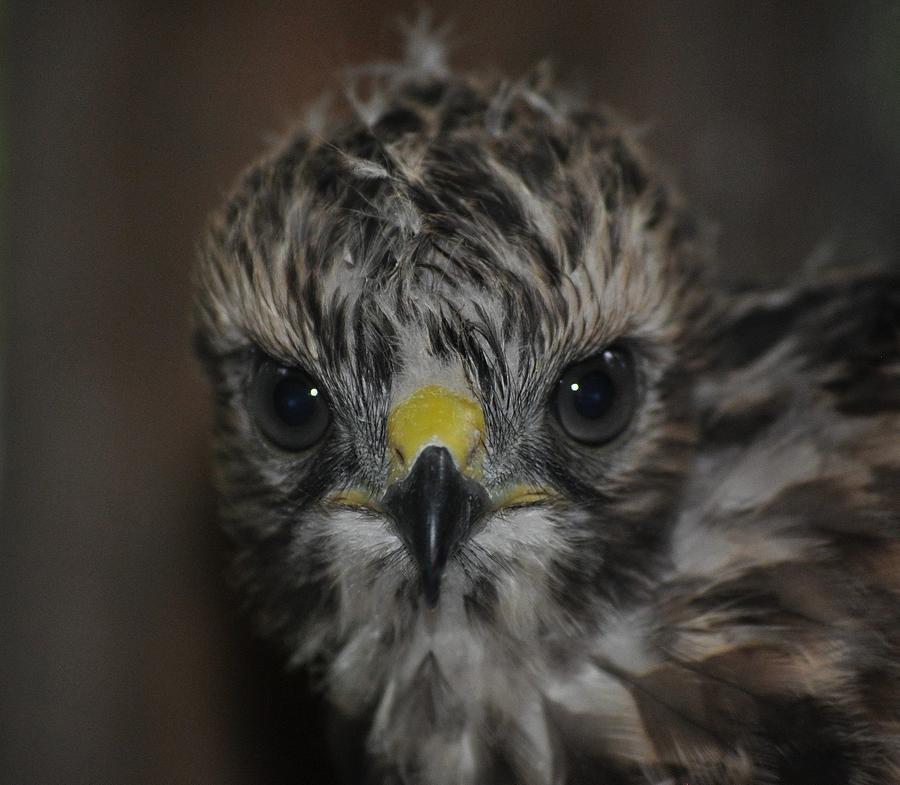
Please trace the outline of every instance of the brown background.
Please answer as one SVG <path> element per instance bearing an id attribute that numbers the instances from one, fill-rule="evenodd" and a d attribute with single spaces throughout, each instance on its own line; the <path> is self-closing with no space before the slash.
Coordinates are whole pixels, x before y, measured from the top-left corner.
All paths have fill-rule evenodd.
<path id="1" fill-rule="evenodd" d="M 2 528 L 0 532 L 0 783 L 310 783 L 306 751 L 321 744 L 319 712 L 293 698 L 293 687 L 275 678 L 271 655 L 248 634 L 225 587 L 207 474 L 209 415 L 205 387 L 188 351 L 188 271 L 205 216 L 243 165 L 346 65 L 398 54 L 394 18 L 417 4 L 398 2 L 150 3 L 23 0 L 6 11 L 4 56 L 9 85 L 8 263 L 3 278 L 5 337 Z M 562 72 L 649 127 L 648 139 L 703 212 L 719 222 L 724 275 L 753 281 L 778 276 L 829 244 L 845 259 L 896 254 L 900 239 L 900 2 L 750 2 L 746 1 L 566 2 L 460 0 L 438 7 L 439 17 L 455 19 L 458 64 L 497 65 L 513 76 L 544 55 L 554 59 Z"/>

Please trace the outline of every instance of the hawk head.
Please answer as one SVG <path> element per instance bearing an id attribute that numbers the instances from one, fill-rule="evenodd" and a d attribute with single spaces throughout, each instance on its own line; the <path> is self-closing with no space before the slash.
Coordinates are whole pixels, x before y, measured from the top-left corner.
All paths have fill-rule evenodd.
<path id="1" fill-rule="evenodd" d="M 422 738 L 423 702 L 445 702 L 428 723 L 439 734 L 458 724 L 511 720 L 502 692 L 532 692 L 529 673 L 549 657 L 566 658 L 567 643 L 606 616 L 626 596 L 644 591 L 664 539 L 693 436 L 687 397 L 701 304 L 694 281 L 694 225 L 671 190 L 652 173 L 621 120 L 571 104 L 536 75 L 518 82 L 452 76 L 433 61 L 430 68 L 400 69 L 377 78 L 372 99 L 314 134 L 301 130 L 248 172 L 211 228 L 197 276 L 196 325 L 216 389 L 218 481 L 240 581 L 264 630 L 286 643 L 292 663 L 324 658 L 328 696 L 348 714 L 375 712 L 375 745 L 388 750 L 412 729 Z"/>
<path id="2" fill-rule="evenodd" d="M 352 112 L 295 134 L 249 170 L 212 223 L 196 276 L 197 342 L 215 388 L 217 480 L 241 589 L 263 630 L 283 644 L 292 665 L 316 664 L 322 687 L 340 714 L 365 720 L 367 749 L 389 783 L 559 783 L 579 770 L 579 759 L 603 760 L 610 782 L 665 782 L 701 772 L 692 782 L 839 782 L 814 771 L 815 749 L 861 750 L 874 736 L 853 727 L 864 705 L 852 686 L 860 611 L 849 606 L 880 608 L 888 588 L 866 593 L 847 576 L 869 541 L 841 538 L 856 531 L 852 511 L 881 498 L 863 482 L 877 461 L 892 478 L 900 458 L 885 429 L 857 413 L 838 431 L 826 431 L 870 361 L 841 365 L 865 332 L 853 309 L 824 293 L 744 302 L 732 315 L 752 338 L 735 338 L 729 361 L 700 385 L 710 343 L 694 224 L 671 189 L 657 176 L 619 118 L 574 104 L 539 73 L 518 81 L 452 75 L 430 49 L 417 67 L 380 68 L 359 78 L 373 89 L 365 102 L 351 90 Z M 819 735 L 796 754 L 784 744 L 785 721 Z M 877 285 L 857 297 L 882 297 L 888 326 L 900 309 Z M 699 453 L 698 401 L 708 403 L 704 451 Z M 799 499 L 835 499 L 810 517 Z M 849 754 L 827 770 L 837 778 L 849 772 Z M 791 324 L 806 331 L 804 340 L 778 332 Z M 887 567 L 859 579 L 888 583 Z M 844 517 L 827 530 L 828 509 Z M 882 750 L 859 761 L 887 761 Z"/>

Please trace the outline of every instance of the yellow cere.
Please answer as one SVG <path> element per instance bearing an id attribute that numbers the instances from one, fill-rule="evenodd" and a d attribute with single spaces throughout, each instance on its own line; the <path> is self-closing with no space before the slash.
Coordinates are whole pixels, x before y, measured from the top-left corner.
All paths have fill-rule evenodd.
<path id="1" fill-rule="evenodd" d="M 392 476 L 396 478 L 404 475 L 423 448 L 432 444 L 446 447 L 461 471 L 470 476 L 477 476 L 481 467 L 468 465 L 472 454 L 481 439 L 484 428 L 484 418 L 480 407 L 474 400 L 459 395 L 437 385 L 430 385 L 417 390 L 390 412 L 387 423 L 387 436 L 390 454 Z"/>
<path id="2" fill-rule="evenodd" d="M 540 503 L 555 498 L 555 494 L 548 489 L 529 485 L 515 485 L 505 490 L 496 500 L 494 504 L 495 509 L 523 506 Z"/>
<path id="3" fill-rule="evenodd" d="M 327 497 L 327 502 L 338 505 L 352 507 L 360 507 L 377 510 L 378 508 L 377 504 L 368 492 L 360 488 L 350 488 L 335 493 Z"/>

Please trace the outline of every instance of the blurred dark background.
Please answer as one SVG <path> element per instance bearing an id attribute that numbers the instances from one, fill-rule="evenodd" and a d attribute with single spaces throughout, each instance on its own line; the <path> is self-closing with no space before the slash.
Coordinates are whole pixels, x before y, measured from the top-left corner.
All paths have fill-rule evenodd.
<path id="1" fill-rule="evenodd" d="M 321 712 L 295 697 L 298 684 L 278 678 L 274 655 L 252 638 L 227 589 L 208 478 L 208 394 L 189 350 L 188 273 L 205 218 L 241 169 L 323 89 L 341 66 L 398 56 L 397 15 L 414 16 L 418 3 L 345 0 L 258 3 L 166 3 L 21 0 L 4 9 L 5 216 L 0 341 L 2 396 L 2 507 L 0 511 L 0 783 L 199 783 L 263 785 L 314 780 L 306 753 L 321 747 Z M 647 140 L 704 214 L 718 222 L 722 276 L 738 281 L 770 281 L 829 251 L 848 260 L 897 255 L 900 232 L 900 2 L 747 2 L 743 0 L 568 2 L 459 0 L 435 6 L 438 17 L 455 22 L 456 64 L 499 67 L 512 76 L 548 55 L 564 75 L 648 127 Z"/>

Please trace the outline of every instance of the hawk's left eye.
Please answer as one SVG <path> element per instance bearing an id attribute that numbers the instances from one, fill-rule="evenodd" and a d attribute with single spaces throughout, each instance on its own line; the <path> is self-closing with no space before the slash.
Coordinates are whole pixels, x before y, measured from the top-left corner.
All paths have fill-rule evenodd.
<path id="1" fill-rule="evenodd" d="M 286 450 L 297 451 L 311 447 L 323 437 L 330 421 L 330 415 L 323 391 L 304 371 L 279 365 L 272 361 L 266 361 L 261 365 L 252 382 L 251 395 L 251 406 L 254 417 L 261 431 L 273 443 Z"/>
<path id="2" fill-rule="evenodd" d="M 552 410 L 563 429 L 572 439 L 586 444 L 597 445 L 611 441 L 627 427 L 633 415 L 637 401 L 637 386 L 633 363 L 629 354 L 624 349 L 608 348 L 596 356 L 567 368 L 560 380 L 552 401 Z"/>

